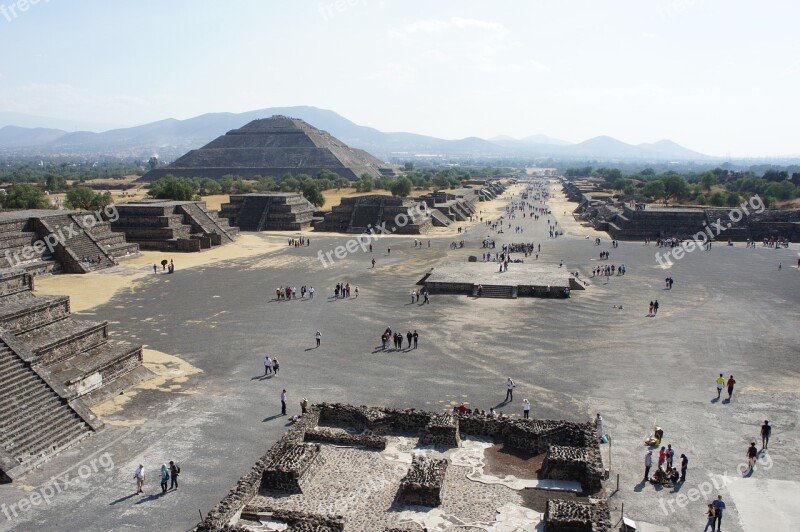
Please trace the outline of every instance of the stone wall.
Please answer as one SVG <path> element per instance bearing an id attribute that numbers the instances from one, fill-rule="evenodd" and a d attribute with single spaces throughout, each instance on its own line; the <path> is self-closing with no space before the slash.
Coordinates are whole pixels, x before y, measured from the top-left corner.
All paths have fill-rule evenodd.
<path id="1" fill-rule="evenodd" d="M 445 413 L 433 415 L 428 423 L 425 427 L 425 433 L 420 439 L 420 444 L 431 445 L 441 445 L 449 447 L 459 447 L 460 443 L 459 428 L 458 421 L 453 415 Z"/>
<path id="2" fill-rule="evenodd" d="M 304 487 L 311 479 L 324 462 L 320 454 L 321 448 L 319 444 L 293 443 L 287 443 L 283 447 L 266 466 L 262 479 L 262 489 L 271 489 L 283 491 L 290 493 L 302 493 Z"/>
<path id="3" fill-rule="evenodd" d="M 447 459 L 438 459 L 422 456 L 414 456 L 408 472 L 399 485 L 398 500 L 404 504 L 429 506 L 434 507 L 441 505 L 441 492 L 447 468 L 449 463 Z"/>
<path id="4" fill-rule="evenodd" d="M 371 449 L 384 450 L 386 447 L 386 438 L 370 434 L 352 434 L 335 431 L 322 427 L 306 430 L 304 438 L 305 442 L 321 442 L 344 446 L 359 446 Z"/>
<path id="5" fill-rule="evenodd" d="M 547 502 L 544 520 L 546 532 L 610 532 L 612 528 L 610 512 L 606 500 L 592 499 L 587 503 L 557 499 L 552 499 Z"/>

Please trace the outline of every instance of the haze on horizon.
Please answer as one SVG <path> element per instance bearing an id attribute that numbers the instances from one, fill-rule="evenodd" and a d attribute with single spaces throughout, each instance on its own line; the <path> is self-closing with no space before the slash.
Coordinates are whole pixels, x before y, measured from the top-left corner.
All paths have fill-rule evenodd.
<path id="1" fill-rule="evenodd" d="M 131 126 L 168 118 L 186 118 L 210 112 L 240 112 L 275 106 L 309 105 L 333 110 L 352 121 L 384 131 L 405 131 L 447 138 L 545 135 L 577 142 L 604 134 L 635 144 L 667 138 L 696 151 L 712 155 L 737 157 L 799 155 L 798 134 L 791 129 L 800 119 L 795 93 L 800 79 L 800 43 L 795 34 L 800 4 L 785 0 L 759 4 L 741 1 L 701 0 L 522 2 L 333 0 L 287 2 L 179 0 L 169 2 L 121 0 L 117 2 L 42 0 L 20 11 L 20 0 L 0 0 L 0 42 L 7 52 L 0 63 L 0 112 L 15 112 L 113 127 Z"/>

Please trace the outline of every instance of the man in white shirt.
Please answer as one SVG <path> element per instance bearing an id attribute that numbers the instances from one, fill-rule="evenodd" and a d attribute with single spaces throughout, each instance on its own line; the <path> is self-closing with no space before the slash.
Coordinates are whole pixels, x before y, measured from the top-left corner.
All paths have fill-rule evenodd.
<path id="1" fill-rule="evenodd" d="M 143 493 L 143 486 L 145 479 L 145 475 L 144 468 L 143 464 L 139 464 L 138 468 L 135 471 L 134 477 L 136 481 L 137 485 L 137 494 Z"/>
<path id="2" fill-rule="evenodd" d="M 283 389 L 280 395 L 281 405 L 282 411 L 281 415 L 286 415 L 286 404 L 287 396 L 286 391 L 287 390 Z"/>
<path id="3" fill-rule="evenodd" d="M 505 400 L 505 402 L 509 402 L 513 401 L 513 389 L 515 388 L 515 384 L 511 378 L 509 377 L 507 380 L 507 392 Z"/>
<path id="4" fill-rule="evenodd" d="M 270 357 L 266 356 L 264 361 L 264 365 L 265 371 L 264 375 L 266 376 L 271 374 L 272 372 L 272 367 L 273 363 Z"/>

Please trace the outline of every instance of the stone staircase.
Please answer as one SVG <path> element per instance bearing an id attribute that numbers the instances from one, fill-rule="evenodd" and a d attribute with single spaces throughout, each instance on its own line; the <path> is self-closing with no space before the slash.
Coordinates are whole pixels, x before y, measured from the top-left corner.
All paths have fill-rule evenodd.
<path id="1" fill-rule="evenodd" d="M 34 275 L 53 273 L 60 270 L 60 264 L 56 262 L 47 248 L 38 249 L 33 246 L 40 239 L 30 219 L 23 218 L 0 221 L 0 272 L 7 270 L 13 270 L 24 271 Z"/>
<path id="2" fill-rule="evenodd" d="M 196 226 L 196 228 L 207 235 L 216 234 L 220 236 L 222 243 L 229 243 L 234 241 L 234 232 L 228 225 L 227 219 L 224 221 L 214 217 L 197 203 L 185 203 L 178 207 L 188 218 L 191 225 Z"/>
<path id="3" fill-rule="evenodd" d="M 45 238 L 49 235 L 56 237 L 58 242 L 56 249 L 61 250 L 63 263 L 66 271 L 83 270 L 79 273 L 86 273 L 115 266 L 115 262 L 112 256 L 90 234 L 85 231 L 83 226 L 74 215 L 67 214 L 39 219 L 40 237 Z"/>
<path id="4" fill-rule="evenodd" d="M 263 196 L 254 196 L 245 198 L 236 223 L 241 231 L 259 231 L 263 230 L 263 220 L 266 219 L 264 215 L 269 206 L 270 198 Z"/>
<path id="5" fill-rule="evenodd" d="M 481 293 L 479 297 L 478 292 L 478 285 L 474 285 L 472 295 L 476 297 L 494 298 L 517 299 L 517 287 L 508 285 L 483 285 L 481 288 Z"/>
<path id="6" fill-rule="evenodd" d="M 7 462 L 9 456 L 13 464 L 4 463 L 1 468 L 7 472 L 14 466 L 19 465 L 31 467 L 63 448 L 78 441 L 91 433 L 91 428 L 22 358 L 9 347 L 2 335 L 0 335 L 0 447 L 4 452 Z"/>

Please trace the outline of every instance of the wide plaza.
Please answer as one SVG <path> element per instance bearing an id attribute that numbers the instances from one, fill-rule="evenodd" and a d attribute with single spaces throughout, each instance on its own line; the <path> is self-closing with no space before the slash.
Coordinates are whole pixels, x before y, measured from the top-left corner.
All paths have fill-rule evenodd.
<path id="1" fill-rule="evenodd" d="M 288 391 L 288 415 L 298 414 L 302 397 L 312 403 L 333 402 L 448 411 L 461 402 L 521 417 L 523 398 L 531 401 L 532 417 L 586 421 L 601 413 L 612 444 L 601 445 L 611 478 L 605 489 L 615 522 L 624 503 L 625 515 L 645 524 L 639 530 L 700 530 L 706 503 L 719 493 L 727 503 L 723 529 L 733 531 L 777 530 L 792 530 L 800 520 L 800 452 L 800 365 L 797 359 L 800 342 L 800 275 L 797 243 L 786 249 L 716 245 L 709 251 L 692 251 L 666 269 L 655 260 L 656 247 L 627 241 L 612 249 L 608 236 L 576 223 L 556 181 L 551 181 L 549 206 L 564 235 L 549 239 L 546 215 L 537 221 L 517 214 L 499 234 L 480 223 L 460 223 L 466 232 L 432 232 L 416 247 L 413 236 L 385 236 L 373 242 L 373 252 L 358 250 L 326 266 L 317 258 L 356 236 L 309 233 L 310 247 L 286 246 L 293 233 L 247 235 L 247 254 L 182 267 L 183 255 L 145 254 L 154 262 L 174 258 L 178 267 L 174 275 L 155 275 L 144 261 L 88 275 L 78 281 L 44 280 L 42 289 L 75 295 L 103 289 L 97 305 L 88 304 L 76 315 L 112 322 L 116 338 L 146 345 L 145 362 L 159 377 L 96 407 L 107 428 L 63 453 L 14 484 L 0 486 L 0 530 L 59 529 L 101 530 L 136 529 L 188 530 L 219 500 L 286 429 L 289 419 L 280 415 L 280 390 Z M 481 256 L 486 238 L 503 243 L 532 242 L 541 246 L 538 262 L 578 272 L 588 286 L 565 299 L 495 299 L 433 294 L 429 304 L 411 303 L 410 295 L 422 275 L 438 265 Z M 657 424 L 665 430 L 664 441 L 689 457 L 688 479 L 675 489 L 658 489 L 643 481 L 645 439 Z M 766 418 L 774 428 L 769 448 L 751 476 L 739 471 L 750 441 L 760 442 L 758 429 Z M 419 332 L 418 350 L 380 350 L 380 336 L 385 329 Z M 180 489 L 161 496 L 157 478 L 159 466 L 177 460 L 182 470 Z M 275 289 L 284 286 L 314 286 L 315 299 L 276 301 Z M 732 402 L 717 401 L 714 380 L 720 372 L 737 380 Z M 591 277 L 592 268 L 602 264 L 626 265 L 625 276 Z M 134 495 L 133 470 L 142 462 L 149 474 L 144 495 Z M 333 298 L 337 282 L 359 287 L 359 298 Z M 266 355 L 280 358 L 279 375 L 265 378 L 262 362 Z M 503 404 L 508 376 L 517 383 L 513 403 Z M 525 184 L 517 184 L 498 201 L 518 200 Z M 661 304 L 656 317 L 647 317 L 650 300 Z M 46 488 L 54 494 L 45 501 L 32 496 Z M 114 278 L 133 279 L 114 292 Z M 478 215 L 494 220 L 502 209 Z M 664 278 L 674 278 L 673 288 L 666 291 Z M 610 251 L 609 261 L 599 260 L 600 251 Z M 321 346 L 316 348 L 315 331 L 321 331 Z M 452 249 L 451 242 L 463 240 L 464 247 Z"/>

